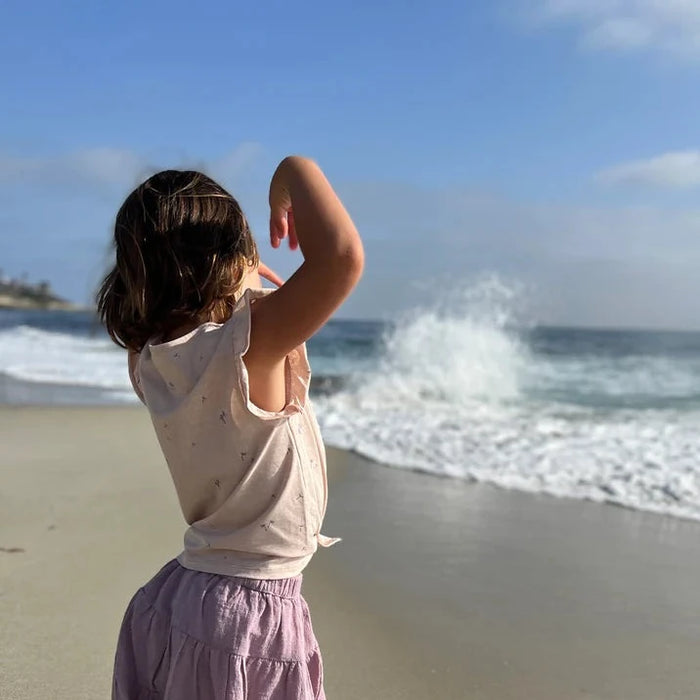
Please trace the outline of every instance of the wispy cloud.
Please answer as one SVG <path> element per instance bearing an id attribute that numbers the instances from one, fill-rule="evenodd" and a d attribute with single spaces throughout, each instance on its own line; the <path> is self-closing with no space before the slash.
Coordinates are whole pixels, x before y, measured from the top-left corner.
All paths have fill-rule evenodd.
<path id="1" fill-rule="evenodd" d="M 656 49 L 679 56 L 700 60 L 700 2 L 696 0 L 536 0 L 536 3 L 528 3 L 526 12 L 530 18 L 544 25 L 560 24 L 576 27 L 579 31 L 581 44 L 589 48 L 625 51 L 645 49 Z"/>
<path id="2" fill-rule="evenodd" d="M 98 147 L 54 156 L 34 157 L 13 156 L 0 154 L 0 181 L 7 183 L 31 182 L 49 185 L 76 181 L 106 185 L 123 184 L 133 179 L 142 170 L 146 168 L 145 161 L 137 154 L 131 151 L 106 147 Z"/>
<path id="3" fill-rule="evenodd" d="M 236 179 L 251 169 L 260 161 L 264 151 L 262 145 L 256 142 L 244 142 L 211 163 L 206 168 L 213 176 L 221 178 L 225 180 Z"/>
<path id="4" fill-rule="evenodd" d="M 528 291 L 522 301 L 539 321 L 596 325 L 620 325 L 700 328 L 697 301 L 700 293 L 700 207 L 672 208 L 653 206 L 592 206 L 526 201 L 466 189 L 429 189 L 388 182 L 359 182 L 337 186 L 365 241 L 367 262 L 364 280 L 342 312 L 349 316 L 370 318 L 380 313 L 387 315 L 430 303 L 432 299 L 454 297 L 461 285 L 487 271 L 518 281 Z M 0 235 L 0 259 L 8 270 L 30 269 L 35 276 L 54 279 L 62 293 L 84 301 L 105 266 L 104 252 L 118 197 L 109 202 L 87 200 L 85 208 L 76 208 L 68 197 L 42 198 L 42 205 L 28 217 L 24 206 L 9 199 L 0 210 L 4 235 Z M 301 260 L 283 249 L 270 251 L 265 238 L 268 214 L 265 196 L 240 198 L 256 232 L 263 259 L 286 278 Z"/>
<path id="5" fill-rule="evenodd" d="M 606 169 L 597 174 L 596 179 L 601 182 L 608 184 L 628 184 L 681 189 L 686 189 L 700 187 L 700 150 L 687 150 L 670 152 L 655 157 L 625 162 Z"/>
<path id="6" fill-rule="evenodd" d="M 12 184 L 26 182 L 50 186 L 62 186 L 87 185 L 100 188 L 129 187 L 160 169 L 168 167 L 198 167 L 226 179 L 235 179 L 252 167 L 262 152 L 262 147 L 256 143 L 244 142 L 215 159 L 196 161 L 190 157 L 158 158 L 154 159 L 132 150 L 107 147 L 89 148 L 53 156 L 35 157 L 0 154 L 0 182 Z"/>
<path id="7" fill-rule="evenodd" d="M 371 197 L 360 187 L 344 188 L 340 191 L 366 241 L 367 259 L 365 279 L 348 306 L 348 314 L 359 316 L 374 312 L 378 292 L 386 313 L 429 301 L 431 296 L 450 295 L 456 280 L 472 278 L 488 270 L 522 282 L 531 294 L 529 301 L 536 319 L 560 323 L 670 327 L 700 327 L 695 300 L 700 293 L 700 208 L 667 210 L 656 206 L 602 207 L 527 203 L 472 191 L 427 191 L 375 184 L 366 187 Z"/>

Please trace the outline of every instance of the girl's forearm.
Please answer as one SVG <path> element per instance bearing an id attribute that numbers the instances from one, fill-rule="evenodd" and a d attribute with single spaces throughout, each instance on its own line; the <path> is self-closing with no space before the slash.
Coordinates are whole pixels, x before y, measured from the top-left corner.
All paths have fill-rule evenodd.
<path id="1" fill-rule="evenodd" d="M 346 264 L 350 262 L 362 264 L 363 250 L 359 235 L 349 215 L 320 168 L 310 159 L 298 156 L 289 156 L 280 163 L 273 179 L 288 194 L 299 244 L 307 264 L 312 265 L 329 265 L 337 261 Z"/>

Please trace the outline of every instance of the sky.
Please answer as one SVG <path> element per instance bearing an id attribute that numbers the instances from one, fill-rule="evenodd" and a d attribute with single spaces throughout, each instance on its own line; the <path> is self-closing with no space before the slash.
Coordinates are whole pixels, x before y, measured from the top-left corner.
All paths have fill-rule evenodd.
<path id="1" fill-rule="evenodd" d="M 321 165 L 353 216 L 366 246 L 366 273 L 339 316 L 383 319 L 455 297 L 488 274 L 521 293 L 534 322 L 570 325 L 700 329 L 700 4 L 695 0 L 519 0 L 408 2 L 235 2 L 215 0 L 199 5 L 178 0 L 110 3 L 4 0 L 0 14 L 0 266 L 5 276 L 50 280 L 57 293 L 80 303 L 88 303 L 109 262 L 111 228 L 117 208 L 134 185 L 158 169 L 195 166 L 217 178 L 239 199 L 250 220 L 265 262 L 286 276 L 300 263 L 299 254 L 268 249 L 266 190 L 275 165 L 288 153 L 309 155 Z"/>

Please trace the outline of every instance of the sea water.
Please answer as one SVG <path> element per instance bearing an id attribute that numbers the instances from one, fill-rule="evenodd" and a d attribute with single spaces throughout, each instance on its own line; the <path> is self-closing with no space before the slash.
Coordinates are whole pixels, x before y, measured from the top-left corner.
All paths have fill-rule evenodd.
<path id="1" fill-rule="evenodd" d="M 326 442 L 391 466 L 419 470 L 436 476 L 488 482 L 507 488 L 601 501 L 700 520 L 700 333 L 554 328 L 527 323 L 515 311 L 517 294 L 510 288 L 493 280 L 452 292 L 440 305 L 410 310 L 394 322 L 332 320 L 307 344 L 314 375 L 312 394 Z M 107 404 L 136 402 L 127 377 L 125 352 L 112 344 L 91 313 L 0 310 L 0 404 Z"/>

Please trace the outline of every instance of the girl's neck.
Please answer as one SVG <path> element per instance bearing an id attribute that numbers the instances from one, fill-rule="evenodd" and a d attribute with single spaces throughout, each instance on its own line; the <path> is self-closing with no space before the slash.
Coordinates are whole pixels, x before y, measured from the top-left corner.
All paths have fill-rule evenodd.
<path id="1" fill-rule="evenodd" d="M 201 325 L 208 322 L 221 323 L 227 319 L 216 318 L 214 313 L 200 315 L 170 330 L 162 336 L 161 342 L 168 342 L 187 334 Z M 256 268 L 245 276 L 236 296 L 237 300 L 248 288 L 258 289 L 262 287 L 262 283 Z"/>

